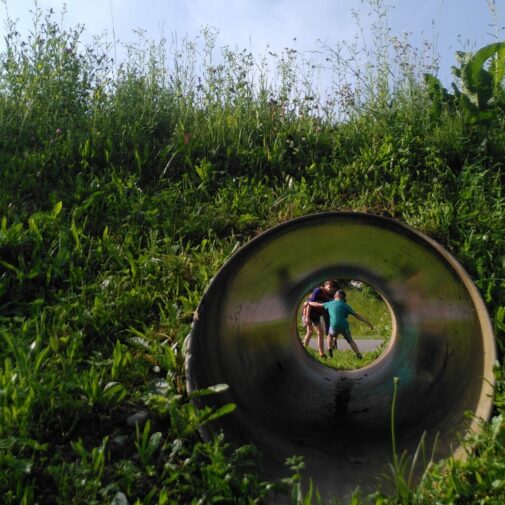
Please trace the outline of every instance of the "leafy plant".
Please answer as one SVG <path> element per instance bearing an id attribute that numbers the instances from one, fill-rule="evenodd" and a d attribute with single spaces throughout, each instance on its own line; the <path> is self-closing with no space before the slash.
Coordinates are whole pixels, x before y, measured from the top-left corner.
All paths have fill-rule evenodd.
<path id="1" fill-rule="evenodd" d="M 290 459 L 285 486 L 265 481 L 258 473 L 259 457 L 253 446 L 229 447 L 222 435 L 204 443 L 198 436 L 199 427 L 233 411 L 235 405 L 198 409 L 190 400 L 218 392 L 222 385 L 188 395 L 185 388 L 184 344 L 194 312 L 209 281 L 234 251 L 259 232 L 293 217 L 328 210 L 355 210 L 392 216 L 430 234 L 453 252 L 474 278 L 493 316 L 498 343 L 503 344 L 505 256 L 503 186 L 504 146 L 503 43 L 494 43 L 472 54 L 461 55 L 457 85 L 447 92 L 432 73 L 437 61 L 426 61 L 410 41 L 389 31 L 387 4 L 371 0 L 373 44 L 361 48 L 359 42 L 320 47 L 324 69 L 311 57 L 293 48 L 257 57 L 246 51 L 218 47 L 218 32 L 206 28 L 197 40 L 151 42 L 141 30 L 123 62 L 114 62 L 109 45 L 100 36 L 89 46 L 81 41 L 83 27 L 66 29 L 35 5 L 32 30 L 25 37 L 8 18 L 0 76 L 0 437 L 0 494 L 5 504 L 102 503 L 262 503 L 278 493 L 299 503 L 319 502 L 316 488 L 301 489 L 302 461 Z M 424 503 L 482 500 L 503 502 L 503 372 L 498 363 L 494 421 L 469 443 L 466 463 L 449 460 L 432 466 L 416 489 L 409 478 L 411 463 L 400 455 L 393 461 L 400 495 L 376 497 L 377 503 L 413 502 Z M 149 423 L 135 429 L 125 421 L 136 411 L 148 411 Z M 319 94 L 314 78 L 321 71 L 329 71 L 330 93 Z M 356 367 L 355 359 L 338 351 L 339 367 Z M 363 501 L 357 492 L 352 505 Z M 423 460 L 422 444 L 416 458 Z"/>
<path id="2" fill-rule="evenodd" d="M 453 83 L 453 94 L 450 94 L 436 77 L 430 74 L 425 74 L 425 82 L 432 101 L 432 112 L 435 117 L 439 116 L 444 105 L 450 108 L 457 104 L 466 115 L 471 123 L 487 124 L 497 119 L 505 109 L 505 90 L 503 86 L 503 80 L 505 76 L 505 42 L 496 42 L 479 49 L 475 54 L 460 51 L 456 53 L 459 67 L 452 67 L 453 73 L 461 83 L 461 89 Z M 486 62 L 491 58 L 491 63 L 486 68 Z"/>
<path id="3" fill-rule="evenodd" d="M 139 424 L 136 424 L 136 440 L 135 445 L 140 462 L 145 468 L 151 461 L 154 454 L 158 449 L 162 441 L 162 433 L 160 432 L 151 433 L 151 423 L 148 419 L 141 432 Z"/>

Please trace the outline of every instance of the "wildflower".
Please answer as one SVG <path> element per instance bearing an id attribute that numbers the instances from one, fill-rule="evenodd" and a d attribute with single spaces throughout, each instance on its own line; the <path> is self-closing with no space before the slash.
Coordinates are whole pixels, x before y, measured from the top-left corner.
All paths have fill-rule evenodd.
<path id="1" fill-rule="evenodd" d="M 55 132 L 56 136 L 60 136 L 62 134 L 62 130 L 61 128 L 57 128 Z"/>

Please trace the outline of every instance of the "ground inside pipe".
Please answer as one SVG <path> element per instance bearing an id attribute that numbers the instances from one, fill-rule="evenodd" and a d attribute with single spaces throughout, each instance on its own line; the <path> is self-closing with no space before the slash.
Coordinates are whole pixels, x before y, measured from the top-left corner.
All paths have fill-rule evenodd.
<path id="1" fill-rule="evenodd" d="M 396 402 L 397 451 L 414 454 L 423 436 L 429 454 L 436 436 L 435 459 L 458 454 L 461 437 L 478 427 L 478 422 L 465 414 L 471 410 L 477 418 L 488 419 L 492 408 L 493 366 L 496 354 L 491 324 L 478 290 L 456 260 L 431 239 L 396 221 L 360 213 L 324 213 L 293 220 L 264 232 L 235 253 L 216 275 L 200 302 L 187 346 L 187 387 L 189 392 L 225 382 L 230 388 L 212 397 L 195 398 L 196 406 L 209 405 L 217 408 L 233 402 L 237 410 L 201 430 L 205 438 L 223 430 L 228 440 L 237 444 L 254 443 L 264 455 L 264 477 L 274 479 L 286 476 L 285 459 L 296 454 L 305 457 L 305 484 L 311 478 L 326 500 L 335 497 L 346 500 L 357 486 L 365 491 L 373 491 L 392 458 L 391 434 L 391 407 L 396 376 L 399 380 Z M 332 277 L 358 279 L 375 287 L 388 302 L 392 315 L 394 342 L 380 359 L 362 369 L 337 371 L 313 359 L 300 343 L 296 307 L 312 287 Z M 419 476 L 423 468 L 417 467 L 413 476 Z"/>

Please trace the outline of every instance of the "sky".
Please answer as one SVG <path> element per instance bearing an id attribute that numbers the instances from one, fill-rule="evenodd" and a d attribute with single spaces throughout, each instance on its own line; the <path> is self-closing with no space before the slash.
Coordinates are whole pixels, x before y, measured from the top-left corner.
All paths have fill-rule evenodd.
<path id="1" fill-rule="evenodd" d="M 66 0 L 38 0 L 37 5 L 44 11 L 52 7 L 58 14 L 66 4 L 65 26 L 74 26 L 79 23 L 85 25 L 84 40 L 91 40 L 92 36 L 107 33 L 107 37 L 125 43 L 136 38 L 134 31 L 141 28 L 152 40 L 169 39 L 176 34 L 178 38 L 197 36 L 205 25 L 215 28 L 219 33 L 216 45 L 249 50 L 255 55 L 264 53 L 266 49 L 278 51 L 287 46 L 309 53 L 320 48 L 320 41 L 331 47 L 343 41 L 351 41 L 359 31 L 351 11 L 358 11 L 364 27 L 364 38 L 371 37 L 368 24 L 371 18 L 369 2 L 360 0 Z M 496 27 L 505 25 L 505 0 L 419 0 L 388 0 L 387 4 L 392 6 L 388 18 L 393 33 L 400 34 L 407 32 L 413 45 L 421 47 L 423 39 L 433 42 L 440 59 L 439 76 L 445 84 L 451 80 L 450 67 L 456 63 L 454 53 L 459 50 L 474 50 L 496 40 Z M 31 27 L 34 0 L 0 0 L 0 30 L 5 33 L 6 8 L 11 19 L 18 19 L 18 29 L 23 33 Z M 489 3 L 496 5 L 497 17 L 493 16 Z M 502 28 L 498 36 L 501 40 L 505 39 L 505 33 Z"/>

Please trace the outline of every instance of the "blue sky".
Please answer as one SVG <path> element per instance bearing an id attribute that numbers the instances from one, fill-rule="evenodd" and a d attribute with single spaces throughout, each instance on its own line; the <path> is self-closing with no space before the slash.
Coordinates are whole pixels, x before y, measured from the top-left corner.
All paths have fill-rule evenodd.
<path id="1" fill-rule="evenodd" d="M 43 11 L 51 7 L 59 14 L 65 2 L 67 9 L 65 24 L 71 26 L 81 22 L 86 28 L 86 37 L 107 32 L 111 40 L 113 29 L 117 39 L 125 43 L 135 37 L 133 31 L 138 28 L 144 29 L 148 37 L 157 40 L 163 36 L 170 38 L 176 33 L 179 39 L 185 36 L 193 38 L 200 32 L 202 26 L 211 26 L 219 30 L 217 45 L 245 48 L 256 54 L 263 53 L 268 44 L 273 52 L 294 45 L 300 51 L 317 50 L 319 39 L 330 46 L 345 40 L 351 41 L 358 31 L 351 13 L 353 9 L 359 11 L 365 27 L 364 37 L 370 37 L 367 27 L 369 4 L 360 0 L 72 0 L 38 0 L 38 5 Z M 492 0 L 389 0 L 388 4 L 392 5 L 389 18 L 390 25 L 394 33 L 409 32 L 412 43 L 420 46 L 423 40 L 435 41 L 437 52 L 440 56 L 440 77 L 445 81 L 450 80 L 449 69 L 455 63 L 454 54 L 456 50 L 472 50 L 494 41 L 495 32 L 493 16 L 488 6 Z M 29 29 L 31 22 L 30 10 L 34 5 L 33 0 L 0 0 L 7 5 L 10 17 L 19 20 L 18 26 L 23 31 Z M 499 25 L 505 25 L 505 0 L 495 0 Z M 4 31 L 5 6 L 0 4 L 0 15 Z M 505 33 L 501 31 L 501 39 L 505 39 Z"/>

